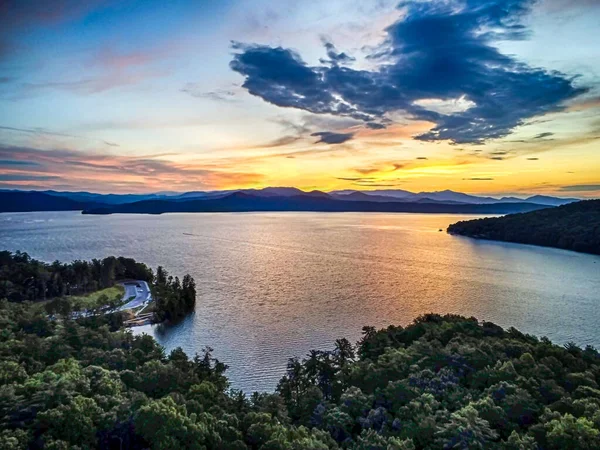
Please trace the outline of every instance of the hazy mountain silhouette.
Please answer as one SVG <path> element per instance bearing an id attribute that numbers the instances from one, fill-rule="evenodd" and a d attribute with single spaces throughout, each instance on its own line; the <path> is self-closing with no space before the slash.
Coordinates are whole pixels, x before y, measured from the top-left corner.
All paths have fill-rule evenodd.
<path id="1" fill-rule="evenodd" d="M 474 212 L 485 211 L 489 213 L 501 213 L 528 210 L 522 205 L 553 206 L 579 201 L 572 198 L 562 198 L 538 195 L 524 199 L 513 197 L 498 198 L 477 196 L 448 190 L 440 191 L 412 193 L 404 190 L 382 190 L 362 191 L 350 190 L 334 191 L 327 193 L 317 190 L 306 192 L 294 187 L 267 187 L 260 189 L 249 189 L 214 191 L 195 191 L 183 193 L 117 194 L 102 194 L 86 192 L 34 191 L 0 190 L 0 212 L 70 210 L 111 210 L 112 206 L 136 204 L 142 202 L 160 202 L 142 204 L 148 206 L 147 212 L 165 212 L 177 210 L 196 210 L 201 211 L 210 208 L 225 210 L 230 206 L 234 210 L 278 210 L 301 210 L 370 211 L 422 211 L 458 212 L 465 211 L 469 208 L 446 208 L 450 206 L 471 205 L 475 206 L 490 205 L 499 205 L 494 208 L 470 208 Z M 370 204 L 396 203 L 422 205 L 446 205 L 437 209 L 426 206 L 421 207 L 397 206 L 374 206 Z M 186 203 L 192 201 L 208 201 L 225 200 L 221 202 L 204 203 L 193 206 Z M 247 203 L 243 205 L 235 203 L 245 198 Z M 259 199 L 273 199 L 274 201 L 261 203 Z M 308 203 L 306 198 L 321 200 Z M 140 206 L 123 208 L 133 210 Z M 179 206 L 166 206 L 168 202 Z M 359 203 L 359 205 L 349 205 L 349 203 Z"/>
<path id="2" fill-rule="evenodd" d="M 60 196 L 56 196 L 41 192 L 0 192 L 0 212 L 18 212 L 41 211 L 75 211 L 87 208 L 100 206 L 95 202 L 81 202 Z"/>
<path id="3" fill-rule="evenodd" d="M 365 201 L 352 201 L 338 200 L 327 195 L 316 195 L 306 194 L 291 196 L 261 196 L 253 195 L 242 192 L 235 192 L 222 198 L 194 199 L 184 201 L 154 200 L 147 200 L 133 203 L 92 208 L 85 210 L 85 214 L 137 213 L 158 214 L 172 212 L 239 212 L 262 211 L 304 211 L 327 212 L 400 212 L 439 213 L 466 213 L 503 214 L 514 212 L 533 211 L 547 206 L 528 203 L 465 204 L 430 203 L 393 201 L 389 202 Z"/>

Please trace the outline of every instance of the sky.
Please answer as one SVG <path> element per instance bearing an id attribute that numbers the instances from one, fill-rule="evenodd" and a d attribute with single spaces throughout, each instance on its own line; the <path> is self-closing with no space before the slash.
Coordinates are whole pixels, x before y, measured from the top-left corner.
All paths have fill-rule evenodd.
<path id="1" fill-rule="evenodd" d="M 541 194 L 600 198 L 600 0 L 428 0 L 424 1 L 270 0 L 74 1 L 6 0 L 0 3 L 0 188 L 130 193 L 294 186 L 304 190 L 371 189 L 402 189 L 416 192 L 450 189 L 474 194 L 523 196 Z"/>

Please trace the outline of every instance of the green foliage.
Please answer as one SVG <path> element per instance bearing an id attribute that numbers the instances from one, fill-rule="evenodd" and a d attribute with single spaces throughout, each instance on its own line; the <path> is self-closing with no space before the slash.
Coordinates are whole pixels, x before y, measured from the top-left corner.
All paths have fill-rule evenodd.
<path id="1" fill-rule="evenodd" d="M 0 251 L 0 298 L 15 302 L 47 300 L 43 305 L 44 313 L 57 317 L 70 317 L 75 314 L 90 317 L 114 311 L 122 304 L 123 288 L 119 285 L 115 285 L 115 281 L 132 279 L 150 282 L 155 302 L 151 307 L 156 322 L 171 322 L 179 320 L 194 310 L 196 302 L 196 285 L 194 279 L 187 273 L 181 282 L 178 277 L 171 276 L 160 265 L 155 276 L 149 267 L 130 258 L 118 257 L 108 257 L 102 260 L 83 261 L 78 260 L 68 264 L 63 264 L 57 261 L 49 265 L 31 258 L 27 253 L 18 252 Z M 113 316 L 115 326 L 121 326 L 121 317 Z"/>
<path id="2" fill-rule="evenodd" d="M 52 320 L 40 314 L 34 304 L 0 301 L 0 411 L 0 448 L 25 448 L 29 446 L 49 448 L 86 448 L 109 447 L 122 443 L 123 448 L 239 448 L 243 438 L 237 417 L 238 412 L 250 408 L 250 402 L 244 398 L 240 405 L 226 394 L 228 383 L 223 374 L 225 366 L 213 358 L 209 348 L 192 360 L 179 349 L 167 356 L 150 336 L 135 336 L 123 330 L 109 331 L 110 318 Z"/>
<path id="3" fill-rule="evenodd" d="M 600 200 L 589 200 L 569 204 L 554 208 L 544 209 L 527 213 L 511 214 L 502 217 L 478 219 L 458 222 L 449 226 L 448 232 L 477 238 L 496 240 L 553 247 L 596 254 L 600 254 Z"/>
<path id="4" fill-rule="evenodd" d="M 126 448 L 130 449 L 303 450 L 337 450 L 497 449 L 501 450 L 600 449 L 600 355 L 591 347 L 582 349 L 573 344 L 561 347 L 514 330 L 459 316 L 424 315 L 409 326 L 377 330 L 367 327 L 356 348 L 345 340 L 337 340 L 333 351 L 312 351 L 303 359 L 291 359 L 275 393 L 256 393 L 250 396 L 229 389 L 225 365 L 214 358 L 209 347 L 191 359 L 179 348 L 168 354 L 148 335 L 135 336 L 119 327 L 110 316 L 51 319 L 33 304 L 0 301 L 0 449 L 42 448 L 55 449 Z M 179 283 L 160 268 L 155 284 L 166 286 Z M 190 279 L 180 285 L 179 298 L 191 301 Z"/>
<path id="5" fill-rule="evenodd" d="M 380 331 L 367 326 L 357 349 L 358 359 L 339 360 L 326 352 L 312 352 L 303 360 L 292 359 L 278 387 L 293 423 L 306 425 L 306 412 L 301 408 L 302 400 L 312 396 L 315 388 L 321 390 L 323 399 L 314 410 L 308 424 L 328 432 L 343 449 L 385 449 L 400 448 L 435 449 L 439 448 L 529 450 L 541 448 L 599 448 L 600 418 L 600 355 L 592 348 L 581 349 L 573 344 L 561 347 L 511 329 L 506 331 L 494 324 L 452 315 L 442 316 L 431 314 L 417 318 L 409 327 L 391 327 Z"/>
<path id="6" fill-rule="evenodd" d="M 576 418 L 570 414 L 566 414 L 547 423 L 545 427 L 547 432 L 548 449 L 596 449 L 600 448 L 600 431 L 596 428 L 592 422 L 585 417 Z"/>
<path id="7" fill-rule="evenodd" d="M 82 296 L 57 297 L 45 303 L 44 308 L 47 313 L 51 315 L 60 315 L 64 316 L 72 313 L 75 311 L 88 311 L 93 314 L 99 313 L 104 310 L 112 310 L 121 305 L 124 292 L 124 288 L 120 285 L 116 285 L 109 288 L 102 289 L 98 291 Z"/>
<path id="8" fill-rule="evenodd" d="M 182 282 L 176 277 L 170 276 L 162 266 L 158 266 L 154 283 L 154 292 L 156 299 L 154 310 L 155 321 L 160 322 L 166 321 L 171 322 L 177 321 L 194 310 L 196 301 L 196 287 L 194 279 L 189 274 L 185 275 Z"/>
<path id="9" fill-rule="evenodd" d="M 71 263 L 61 263 L 57 261 L 49 264 L 33 259 L 26 253 L 18 252 L 0 251 L 0 299 L 5 298 L 17 302 L 42 300 L 66 296 L 85 296 L 89 293 L 114 286 L 116 280 L 129 279 L 145 280 L 149 282 L 153 279 L 152 270 L 145 265 L 130 258 L 118 257 L 108 257 L 102 260 L 95 259 L 91 261 L 76 260 Z"/>

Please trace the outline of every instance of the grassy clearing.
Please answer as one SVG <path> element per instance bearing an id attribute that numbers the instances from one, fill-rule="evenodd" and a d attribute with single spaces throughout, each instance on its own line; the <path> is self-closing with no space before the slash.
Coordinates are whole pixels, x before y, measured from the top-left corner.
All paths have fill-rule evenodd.
<path id="1" fill-rule="evenodd" d="M 64 298 L 68 299 L 73 305 L 81 305 L 82 309 L 92 309 L 96 307 L 103 306 L 99 303 L 107 303 L 100 300 L 105 297 L 106 299 L 111 300 L 118 298 L 119 302 L 121 300 L 125 292 L 123 286 L 119 285 L 115 285 L 115 286 L 97 291 L 84 296 L 68 296 Z"/>

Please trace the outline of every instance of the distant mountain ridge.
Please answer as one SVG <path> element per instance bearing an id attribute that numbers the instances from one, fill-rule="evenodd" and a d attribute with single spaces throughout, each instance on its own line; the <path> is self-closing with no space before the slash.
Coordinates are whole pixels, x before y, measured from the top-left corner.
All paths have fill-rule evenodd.
<path id="1" fill-rule="evenodd" d="M 451 204 L 436 202 L 410 202 L 392 201 L 388 202 L 366 201 L 349 201 L 339 200 L 327 195 L 323 196 L 313 193 L 306 193 L 302 195 L 282 196 L 259 196 L 242 192 L 235 192 L 221 198 L 198 198 L 185 201 L 150 200 L 118 205 L 110 205 L 83 210 L 83 214 L 104 214 L 123 213 L 156 214 L 182 212 L 267 212 L 288 211 L 317 212 L 395 212 L 440 213 L 488 214 L 505 214 L 513 212 L 525 212 L 549 207 L 530 203 L 465 204 Z"/>
<path id="2" fill-rule="evenodd" d="M 413 193 L 405 190 L 383 190 L 361 191 L 344 190 L 342 191 L 333 191 L 329 193 L 339 198 L 351 195 L 357 192 L 366 195 L 399 199 L 403 201 L 414 201 L 429 200 L 439 202 L 446 202 L 476 204 L 513 203 L 531 203 L 556 206 L 581 200 L 576 198 L 564 198 L 538 195 L 525 198 L 509 197 L 496 198 L 487 196 L 479 196 L 457 192 L 449 190 L 426 192 Z"/>
<path id="3" fill-rule="evenodd" d="M 183 207 L 180 203 L 225 199 L 236 193 L 238 199 L 246 196 L 255 199 L 256 208 L 260 199 L 288 199 L 288 204 L 278 203 L 282 210 L 294 210 L 290 199 L 300 197 L 340 202 L 344 204 L 334 207 L 321 205 L 320 208 L 330 208 L 350 211 L 363 210 L 367 211 L 418 210 L 436 209 L 427 207 L 420 208 L 416 207 L 382 206 L 387 203 L 397 203 L 419 205 L 441 205 L 458 207 L 462 205 L 499 205 L 487 210 L 514 212 L 524 210 L 522 205 L 547 206 L 556 206 L 573 202 L 579 199 L 542 196 L 538 195 L 524 199 L 513 197 L 495 198 L 466 194 L 449 190 L 413 193 L 408 191 L 387 189 L 366 191 L 348 190 L 325 192 L 315 190 L 307 192 L 294 187 L 269 187 L 260 189 L 246 189 L 215 191 L 195 191 L 183 193 L 119 194 L 102 194 L 86 192 L 34 191 L 0 190 L 0 212 L 52 211 L 69 210 L 111 210 L 120 205 L 129 205 L 150 201 L 179 204 L 179 206 L 162 207 L 165 211 L 176 210 L 186 210 L 189 206 Z M 448 208 L 439 206 L 438 210 L 445 212 L 462 211 L 469 208 Z M 381 206 L 349 205 L 356 202 L 379 204 Z M 209 206 L 196 206 L 201 210 Z M 473 210 L 482 210 L 482 208 L 471 208 Z M 135 206 L 122 209 L 135 209 Z M 512 209 L 505 205 L 513 205 Z"/>
<path id="4" fill-rule="evenodd" d="M 93 202 L 82 202 L 59 196 L 55 196 L 42 192 L 0 192 L 0 212 L 20 212 L 43 211 L 77 211 L 92 207 L 101 205 Z"/>

